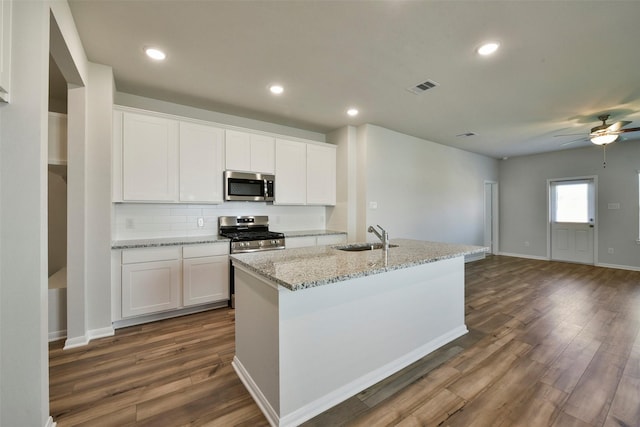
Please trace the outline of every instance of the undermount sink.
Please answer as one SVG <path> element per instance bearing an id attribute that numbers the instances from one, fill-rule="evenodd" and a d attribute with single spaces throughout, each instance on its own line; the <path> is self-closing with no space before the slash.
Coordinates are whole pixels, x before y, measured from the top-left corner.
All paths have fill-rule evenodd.
<path id="1" fill-rule="evenodd" d="M 353 244 L 342 246 L 338 246 L 334 248 L 343 251 L 351 251 L 355 252 L 362 251 L 368 251 L 373 250 L 382 249 L 383 247 L 382 243 L 356 243 L 358 244 Z M 398 245 L 390 244 L 389 247 L 390 248 L 398 247 Z"/>

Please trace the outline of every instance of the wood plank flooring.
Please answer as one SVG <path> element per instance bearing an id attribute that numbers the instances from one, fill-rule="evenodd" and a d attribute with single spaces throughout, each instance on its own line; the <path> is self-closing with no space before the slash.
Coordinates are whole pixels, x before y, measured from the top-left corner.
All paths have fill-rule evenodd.
<path id="1" fill-rule="evenodd" d="M 640 427 L 640 273 L 582 265 L 493 256 L 466 265 L 466 322 L 470 332 L 389 378 L 305 423 L 306 427 L 319 426 L 517 426 Z M 114 337 L 96 340 L 82 348 L 62 350 L 63 341 L 50 344 L 50 411 L 59 426 L 265 426 L 269 425 L 229 364 L 234 356 L 234 312 L 230 308 L 218 310 L 118 330 Z"/>

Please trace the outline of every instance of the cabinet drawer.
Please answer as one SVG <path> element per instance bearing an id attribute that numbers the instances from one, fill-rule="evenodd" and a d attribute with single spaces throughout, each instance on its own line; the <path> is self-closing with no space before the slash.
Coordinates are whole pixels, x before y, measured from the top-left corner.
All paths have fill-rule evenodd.
<path id="1" fill-rule="evenodd" d="M 206 257 L 210 256 L 227 255 L 229 254 L 229 242 L 219 242 L 221 243 L 207 244 L 202 244 L 186 246 L 183 247 L 183 258 L 187 259 L 189 258 Z"/>
<path id="2" fill-rule="evenodd" d="M 175 260 L 180 259 L 181 253 L 181 246 L 171 246 L 173 247 L 157 248 L 147 248 L 124 250 L 122 252 L 122 263 L 125 264 L 156 261 Z"/>

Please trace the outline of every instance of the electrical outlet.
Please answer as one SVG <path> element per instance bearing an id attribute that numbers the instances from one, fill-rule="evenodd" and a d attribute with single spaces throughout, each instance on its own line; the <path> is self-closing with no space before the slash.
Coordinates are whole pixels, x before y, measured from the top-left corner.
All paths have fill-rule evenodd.
<path id="1" fill-rule="evenodd" d="M 197 221 L 197 225 L 199 228 L 203 228 L 204 226 L 204 218 L 202 217 L 198 217 Z"/>
<path id="2" fill-rule="evenodd" d="M 610 254 L 614 254 L 614 248 L 608 248 L 608 253 Z"/>
<path id="3" fill-rule="evenodd" d="M 126 229 L 133 229 L 135 227 L 133 218 L 126 218 L 126 222 L 125 223 Z"/>
<path id="4" fill-rule="evenodd" d="M 529 241 L 525 241 L 524 244 L 525 247 L 529 247 L 530 246 L 530 242 Z"/>

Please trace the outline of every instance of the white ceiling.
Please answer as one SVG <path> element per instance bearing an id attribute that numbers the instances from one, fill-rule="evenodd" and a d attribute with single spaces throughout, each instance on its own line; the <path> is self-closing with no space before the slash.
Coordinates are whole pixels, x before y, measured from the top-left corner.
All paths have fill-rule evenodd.
<path id="1" fill-rule="evenodd" d="M 587 133 L 602 112 L 612 113 L 611 121 L 633 120 L 629 127 L 640 127 L 640 1 L 323 1 L 285 0 L 239 1 L 149 1 L 70 0 L 70 6 L 89 60 L 113 66 L 117 90 L 325 133 L 347 125 L 370 123 L 439 143 L 498 158 L 587 146 L 587 140 L 563 146 L 577 136 L 552 137 L 557 134 Z M 474 49 L 487 40 L 498 40 L 502 47 L 494 57 L 479 57 Z M 150 45 L 162 47 L 169 57 L 162 63 L 151 62 L 143 54 L 143 48 Z M 406 89 L 427 79 L 435 80 L 439 86 L 417 96 Z M 276 98 L 266 90 L 273 81 L 284 85 L 285 93 Z M 622 143 L 640 143 L 640 132 L 626 134 Z M 357 106 L 361 113 L 354 119 L 344 113 L 349 106 Z M 476 136 L 456 137 L 470 131 Z"/>

